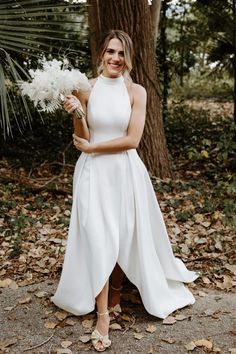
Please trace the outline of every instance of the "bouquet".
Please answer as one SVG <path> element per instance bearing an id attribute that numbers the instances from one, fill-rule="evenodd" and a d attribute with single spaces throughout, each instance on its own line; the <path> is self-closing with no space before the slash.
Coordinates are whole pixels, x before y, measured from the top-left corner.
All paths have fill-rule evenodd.
<path id="1" fill-rule="evenodd" d="M 34 70 L 28 70 L 32 80 L 30 82 L 24 81 L 20 81 L 19 84 L 23 95 L 27 95 L 33 102 L 35 107 L 40 111 L 45 111 L 50 113 L 54 112 L 61 107 L 66 95 L 70 94 L 74 91 L 89 91 L 91 88 L 87 77 L 77 69 L 70 68 L 67 58 L 62 61 L 54 59 L 48 61 L 44 58 L 38 61 L 41 67 Z M 84 115 L 82 108 L 77 108 L 75 111 L 77 117 L 81 119 Z"/>

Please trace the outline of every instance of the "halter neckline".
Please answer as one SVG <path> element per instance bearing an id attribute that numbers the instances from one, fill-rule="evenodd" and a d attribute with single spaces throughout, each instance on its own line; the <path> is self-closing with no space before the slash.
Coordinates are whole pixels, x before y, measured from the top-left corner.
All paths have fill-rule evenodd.
<path id="1" fill-rule="evenodd" d="M 113 78 L 107 77 L 101 74 L 100 74 L 99 78 L 105 83 L 107 84 L 114 85 L 118 83 L 124 82 L 124 77 L 122 75 L 115 78 Z"/>

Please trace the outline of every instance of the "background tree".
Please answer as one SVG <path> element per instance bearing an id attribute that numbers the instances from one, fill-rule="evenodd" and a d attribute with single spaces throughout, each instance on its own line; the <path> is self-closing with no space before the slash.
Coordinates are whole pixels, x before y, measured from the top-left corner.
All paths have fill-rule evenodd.
<path id="1" fill-rule="evenodd" d="M 217 62 L 216 68 L 220 70 L 225 70 L 234 77 L 234 90 L 233 94 L 234 106 L 234 121 L 236 124 L 236 0 L 226 0 L 223 2 L 219 0 L 212 1 L 208 0 L 197 0 L 196 5 L 195 5 L 198 9 L 204 15 L 207 20 L 208 27 L 211 32 L 213 40 L 213 44 L 209 54 L 208 60 L 211 62 Z"/>
<path id="2" fill-rule="evenodd" d="M 145 127 L 144 136 L 141 142 L 139 151 L 150 173 L 162 177 L 171 177 L 171 172 L 160 106 L 160 93 L 158 85 L 155 52 L 155 46 L 160 7 L 160 0 L 153 0 L 150 6 L 147 0 L 128 0 L 130 1 L 122 0 L 102 1 L 88 0 L 89 21 L 89 25 L 91 41 L 91 49 L 93 66 L 95 69 L 97 58 L 98 46 L 101 36 L 110 29 L 121 29 L 128 33 L 133 40 L 135 49 L 134 67 L 132 73 L 132 78 L 146 88 L 148 93 L 147 112 L 147 119 Z"/>
<path id="3" fill-rule="evenodd" d="M 162 93 L 162 104 L 163 120 L 165 121 L 167 117 L 168 105 L 168 93 L 170 81 L 170 61 L 168 56 L 169 48 L 167 37 L 168 18 L 167 13 L 170 8 L 171 0 L 162 0 L 161 12 L 160 19 L 160 27 L 159 25 L 160 30 L 159 36 L 157 36 L 157 46 L 156 51 L 158 67 L 158 77 L 161 85 L 160 85 Z"/>

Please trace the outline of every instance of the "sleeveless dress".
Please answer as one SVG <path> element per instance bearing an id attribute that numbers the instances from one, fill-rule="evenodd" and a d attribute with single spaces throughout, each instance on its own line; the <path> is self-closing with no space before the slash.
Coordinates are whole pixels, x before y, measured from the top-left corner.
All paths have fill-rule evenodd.
<path id="1" fill-rule="evenodd" d="M 87 314 L 95 309 L 95 297 L 99 294 L 109 277 L 117 262 L 128 278 L 139 290 L 144 306 L 149 313 L 160 318 L 164 318 L 177 309 L 194 303 L 194 298 L 192 294 L 181 282 L 193 282 L 198 276 L 195 272 L 189 271 L 181 260 L 174 257 L 162 215 L 147 170 L 134 148 L 126 151 L 115 153 L 103 153 L 81 154 L 75 168 L 73 184 L 73 201 L 67 246 L 62 273 L 58 287 L 52 301 L 59 307 L 76 315 Z M 106 141 L 126 135 L 131 113 L 131 107 L 128 93 L 123 76 L 113 79 L 100 75 L 97 80 L 91 92 L 88 103 L 88 121 L 90 132 L 90 143 Z"/>

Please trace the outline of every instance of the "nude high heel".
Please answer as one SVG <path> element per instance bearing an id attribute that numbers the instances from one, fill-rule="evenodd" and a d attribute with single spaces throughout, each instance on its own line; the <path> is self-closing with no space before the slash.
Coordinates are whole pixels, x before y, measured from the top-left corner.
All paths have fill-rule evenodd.
<path id="1" fill-rule="evenodd" d="M 119 317 L 119 316 L 122 311 L 120 304 L 119 303 L 114 306 L 110 307 L 108 307 L 110 318 L 110 320 L 114 320 Z M 111 285 L 112 286 L 110 286 L 112 290 L 117 291 L 121 291 L 123 287 L 122 286 L 118 288 L 115 288 L 115 287 Z"/>
<path id="2" fill-rule="evenodd" d="M 92 342 L 93 346 L 96 351 L 101 352 L 105 351 L 107 348 L 111 346 L 111 341 L 109 338 L 108 334 L 104 336 L 99 332 L 97 328 L 94 328 L 96 329 L 92 332 L 91 337 Z M 97 312 L 97 315 L 100 316 L 109 315 L 109 312 L 107 311 L 103 313 L 101 313 Z M 98 346 L 98 343 L 101 343 L 101 347 Z"/>

